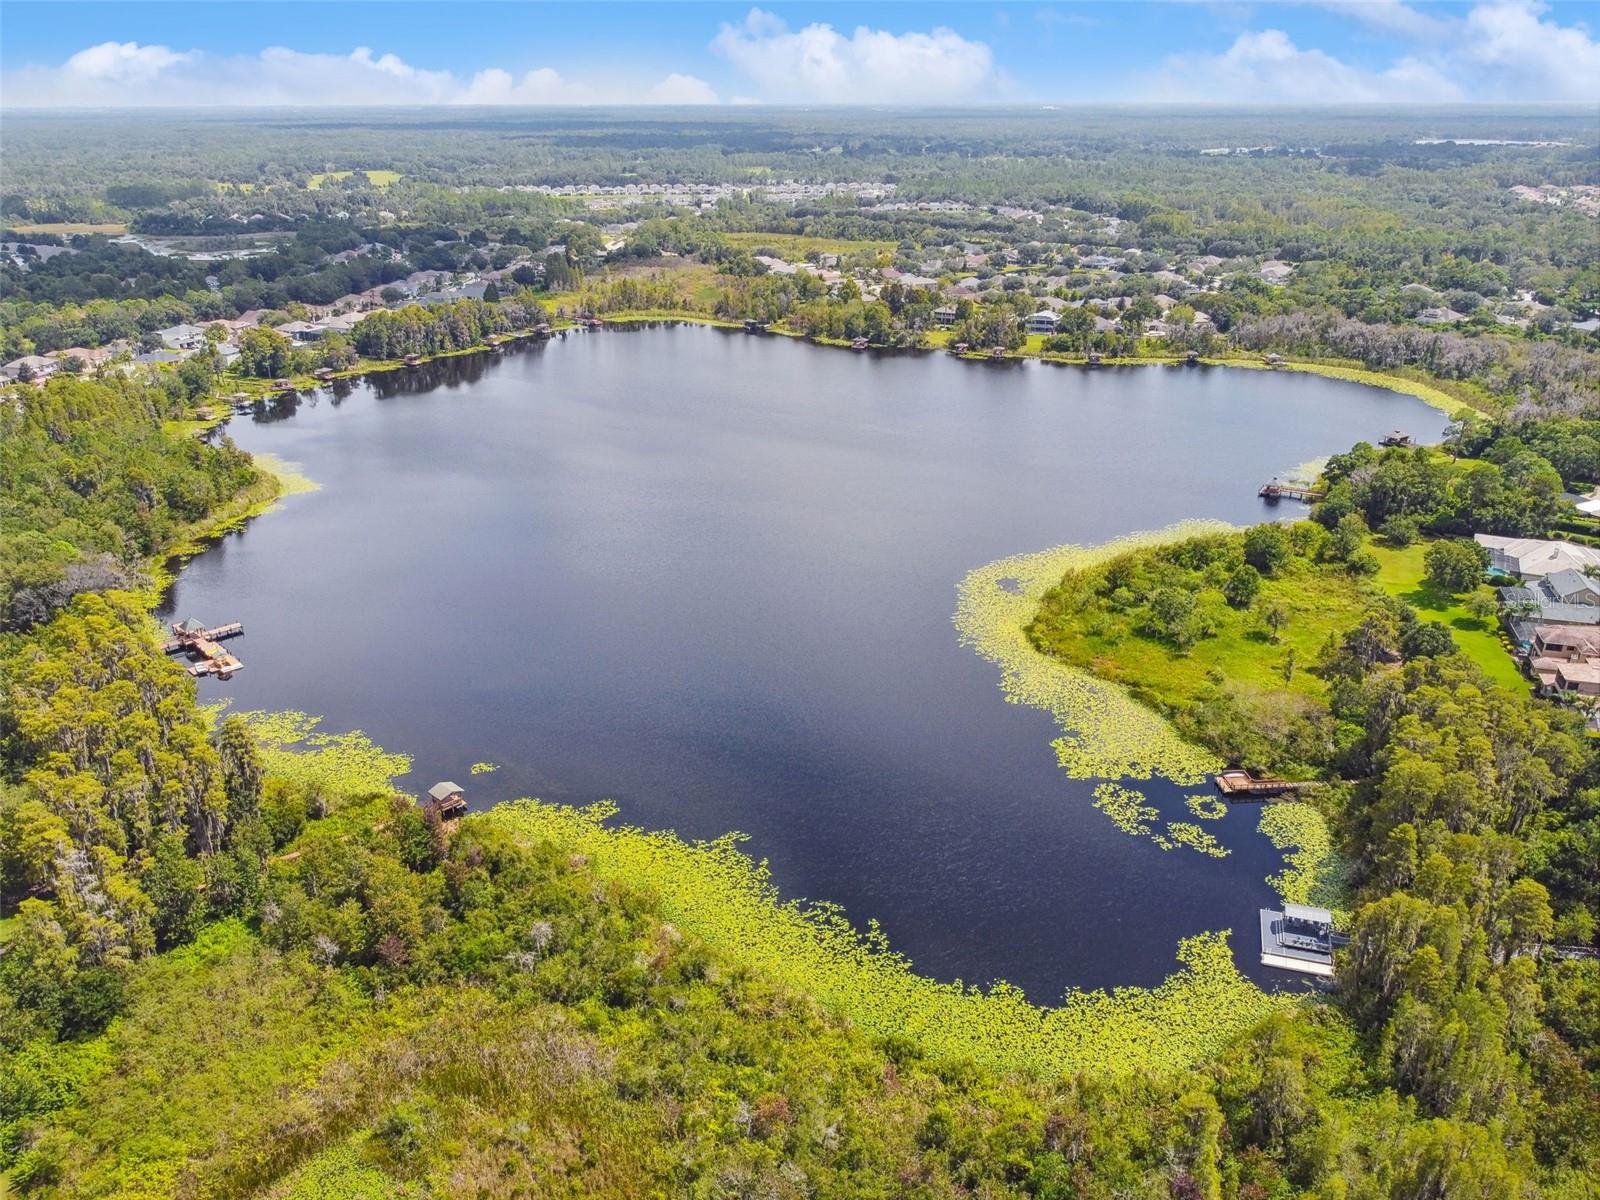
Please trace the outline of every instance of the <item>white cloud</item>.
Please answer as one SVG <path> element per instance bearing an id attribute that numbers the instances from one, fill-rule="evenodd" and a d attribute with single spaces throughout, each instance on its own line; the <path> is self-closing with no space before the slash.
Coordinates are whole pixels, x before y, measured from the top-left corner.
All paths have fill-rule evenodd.
<path id="1" fill-rule="evenodd" d="M 1386 102 L 1440 102 L 1463 99 L 1461 89 L 1430 66 L 1414 58 L 1404 58 L 1385 71 L 1375 72 L 1353 67 L 1318 49 L 1301 49 L 1281 30 L 1270 29 L 1241 34 L 1222 54 L 1171 56 L 1151 81 L 1152 98 L 1167 100 L 1322 104 Z"/>
<path id="2" fill-rule="evenodd" d="M 1385 33 L 1395 34 L 1417 40 L 1441 36 L 1449 29 L 1447 20 L 1423 12 L 1399 0 L 1300 0 L 1329 10 Z"/>
<path id="3" fill-rule="evenodd" d="M 955 102 L 991 98 L 1005 90 L 1006 78 L 996 68 L 989 45 L 964 38 L 946 27 L 900 34 L 858 26 L 848 38 L 824 22 L 791 31 L 781 18 L 754 7 L 740 24 L 724 24 L 710 45 L 753 83 L 765 100 L 775 102 L 873 103 Z"/>
<path id="4" fill-rule="evenodd" d="M 1244 32 L 1222 53 L 1171 56 L 1146 82 L 1146 98 L 1166 100 L 1274 103 L 1426 103 L 1460 101 L 1591 102 L 1600 101 L 1600 46 L 1581 25 L 1563 25 L 1545 17 L 1549 10 L 1540 0 L 1482 0 L 1461 19 L 1447 19 L 1419 12 L 1396 0 L 1351 3 L 1346 0 L 1313 0 L 1319 6 L 1343 13 L 1369 26 L 1413 41 L 1414 50 L 1377 69 L 1353 65 L 1316 48 L 1300 48 L 1280 29 Z"/>
<path id="5" fill-rule="evenodd" d="M 1523 95 L 1582 101 L 1600 100 L 1600 45 L 1581 26 L 1563 26 L 1543 18 L 1548 6 L 1531 0 L 1505 0 L 1477 5 L 1466 19 L 1467 35 L 1463 53 L 1466 60 L 1489 73 L 1501 98 L 1513 99 Z"/>
<path id="6" fill-rule="evenodd" d="M 650 86 L 569 80 L 551 67 L 528 71 L 518 79 L 502 68 L 486 68 L 465 81 L 450 71 L 421 68 L 390 54 L 359 46 L 348 55 L 305 52 L 272 46 L 255 55 L 222 56 L 199 51 L 176 51 L 166 46 L 108 42 L 84 48 L 57 66 L 26 66 L 0 75 L 0 103 L 7 107 L 342 106 L 457 104 L 546 105 L 605 104 L 716 104 L 718 95 L 702 79 L 674 72 Z"/>
<path id="7" fill-rule="evenodd" d="M 646 93 L 645 103 L 667 105 L 695 105 L 714 104 L 718 102 L 717 94 L 705 81 L 693 76 L 675 73 L 667 76 Z"/>
<path id="8" fill-rule="evenodd" d="M 69 58 L 63 68 L 63 72 L 86 81 L 103 80 L 130 82 L 143 82 L 153 78 L 172 65 L 183 62 L 191 56 L 177 53 L 164 46 L 143 46 L 134 42 L 121 43 L 107 42 L 80 51 Z"/>

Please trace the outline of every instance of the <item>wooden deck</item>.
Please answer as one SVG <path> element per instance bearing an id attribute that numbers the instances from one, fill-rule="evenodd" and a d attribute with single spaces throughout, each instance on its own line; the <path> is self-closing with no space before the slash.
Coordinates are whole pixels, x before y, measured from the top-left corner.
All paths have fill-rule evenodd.
<path id="1" fill-rule="evenodd" d="M 1241 769 L 1229 769 L 1217 774 L 1213 780 L 1217 789 L 1229 802 L 1245 802 L 1266 800 L 1276 798 L 1295 798 L 1307 784 L 1290 781 L 1274 777 L 1257 775 Z"/>

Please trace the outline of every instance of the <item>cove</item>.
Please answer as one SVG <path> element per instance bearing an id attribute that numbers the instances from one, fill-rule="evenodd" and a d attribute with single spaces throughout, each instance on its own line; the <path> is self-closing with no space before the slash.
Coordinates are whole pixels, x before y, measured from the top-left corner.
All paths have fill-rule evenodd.
<path id="1" fill-rule="evenodd" d="M 476 808 L 525 795 L 573 805 L 612 798 L 626 822 L 702 839 L 742 830 L 784 894 L 838 902 L 858 926 L 874 920 L 921 972 L 943 979 L 1007 980 L 1048 1005 L 1068 987 L 1152 986 L 1171 972 L 1180 938 L 1231 927 L 1240 969 L 1273 985 L 1255 962 L 1254 920 L 1283 861 L 1245 807 L 1203 824 L 1231 854 L 1218 859 L 1128 836 L 1092 806 L 1096 780 L 1072 780 L 1057 766 L 1050 714 L 1004 701 L 996 667 L 959 642 L 952 620 L 958 583 L 972 570 L 1005 556 L 1209 517 L 1242 524 L 1301 511 L 1265 507 L 1255 489 L 1273 474 L 1397 427 L 1435 441 L 1446 418 L 1413 398 L 1317 375 L 1198 367 L 1067 368 L 1034 362 L 964 363 L 936 354 L 858 354 L 698 326 L 596 331 L 493 355 L 463 357 L 271 402 L 229 426 L 240 446 L 291 461 L 319 484 L 186 564 L 163 603 L 163 613 L 246 624 L 236 650 L 247 668 L 229 682 L 201 680 L 202 700 L 321 714 L 327 731 L 357 728 L 416 759 L 409 790 L 454 778 Z M 1182 788 L 1157 780 L 1135 784 L 1165 816 L 1186 819 Z"/>

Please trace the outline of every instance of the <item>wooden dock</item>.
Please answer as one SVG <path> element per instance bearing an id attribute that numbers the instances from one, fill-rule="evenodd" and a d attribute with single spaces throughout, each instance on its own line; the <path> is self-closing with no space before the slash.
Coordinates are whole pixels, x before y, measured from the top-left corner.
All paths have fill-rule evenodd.
<path id="1" fill-rule="evenodd" d="M 1275 480 L 1261 486 L 1258 492 L 1258 496 L 1268 501 L 1275 502 L 1281 499 L 1289 499 L 1310 503 L 1323 499 L 1326 492 L 1307 486 L 1281 483 Z"/>
<path id="2" fill-rule="evenodd" d="M 1235 803 L 1261 801 L 1277 798 L 1295 798 L 1307 784 L 1256 774 L 1246 770 L 1234 768 L 1222 771 L 1214 777 L 1215 786 L 1225 799 Z"/>
<path id="3" fill-rule="evenodd" d="M 192 659 L 186 670 L 192 676 L 215 675 L 224 680 L 230 679 L 233 673 L 243 668 L 243 663 L 219 644 L 223 640 L 240 636 L 245 632 L 242 623 L 234 622 L 214 627 L 205 627 L 194 619 L 172 624 L 173 638 L 163 644 L 163 651 L 168 654 L 183 653 Z"/>
<path id="4" fill-rule="evenodd" d="M 174 625 L 173 629 L 175 636 L 163 644 L 163 651 L 170 654 L 187 649 L 198 641 L 203 640 L 214 643 L 230 638 L 243 635 L 244 628 L 241 622 L 233 622 L 215 627 L 187 629 L 182 625 Z"/>

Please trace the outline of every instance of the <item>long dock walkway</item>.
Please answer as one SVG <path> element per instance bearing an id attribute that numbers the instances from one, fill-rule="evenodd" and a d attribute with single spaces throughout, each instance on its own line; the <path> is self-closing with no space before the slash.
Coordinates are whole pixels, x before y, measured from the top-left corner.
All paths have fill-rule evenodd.
<path id="1" fill-rule="evenodd" d="M 1268 501 L 1276 501 L 1280 499 L 1291 499 L 1310 504 L 1325 497 L 1325 492 L 1308 486 L 1280 483 L 1275 480 L 1261 486 L 1257 494 Z"/>

